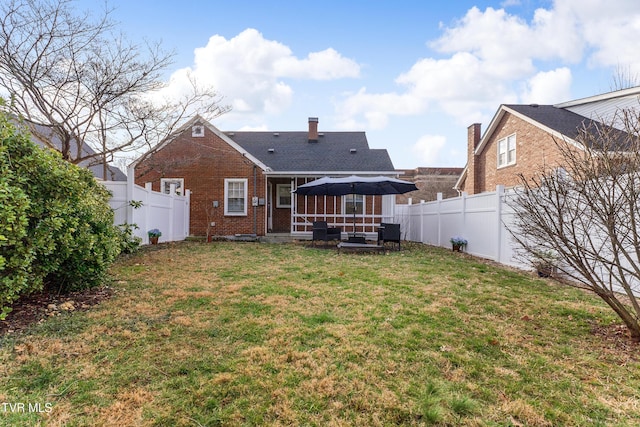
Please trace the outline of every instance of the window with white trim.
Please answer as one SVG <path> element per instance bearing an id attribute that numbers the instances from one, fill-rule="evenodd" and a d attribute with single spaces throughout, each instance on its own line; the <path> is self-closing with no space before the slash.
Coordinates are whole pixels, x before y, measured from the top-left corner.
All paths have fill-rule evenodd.
<path id="1" fill-rule="evenodd" d="M 516 136 L 517 135 L 513 134 L 509 136 L 498 141 L 498 168 L 506 166 L 516 164 Z"/>
<path id="2" fill-rule="evenodd" d="M 182 178 L 161 178 L 161 192 L 165 194 L 170 194 L 171 184 L 175 184 L 175 195 L 183 195 L 184 179 Z"/>
<path id="3" fill-rule="evenodd" d="M 362 214 L 364 207 L 364 196 L 359 194 L 348 194 L 343 197 L 344 206 L 344 213 L 353 215 L 355 210 L 355 214 Z"/>
<path id="4" fill-rule="evenodd" d="M 277 193 L 276 206 L 278 208 L 291 208 L 291 196 L 292 198 L 291 189 L 291 184 L 276 184 L 276 195 Z"/>
<path id="5" fill-rule="evenodd" d="M 225 179 L 225 199 L 224 214 L 231 216 L 247 216 L 247 192 L 248 179 Z"/>
<path id="6" fill-rule="evenodd" d="M 200 124 L 194 124 L 192 128 L 192 137 L 204 137 L 204 125 Z"/>

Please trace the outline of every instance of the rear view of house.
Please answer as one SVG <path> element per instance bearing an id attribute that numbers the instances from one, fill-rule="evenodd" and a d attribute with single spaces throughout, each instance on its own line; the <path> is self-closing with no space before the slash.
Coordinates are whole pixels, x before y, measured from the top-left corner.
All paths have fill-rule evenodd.
<path id="1" fill-rule="evenodd" d="M 374 232 L 379 223 L 391 219 L 394 202 L 394 196 L 373 196 L 351 195 L 341 197 L 319 196 L 299 196 L 292 193 L 299 185 L 323 176 L 375 175 L 398 176 L 385 149 L 370 149 L 364 132 L 318 132 L 318 118 L 308 118 L 308 129 L 301 131 L 267 132 L 223 132 L 200 117 L 196 117 L 182 127 L 172 136 L 134 162 L 135 182 L 141 186 L 150 181 L 154 190 L 169 191 L 172 183 L 178 192 L 189 189 L 191 193 L 191 211 L 190 234 L 196 236 L 231 236 L 241 234 L 261 236 L 271 233 L 310 234 L 313 221 L 323 220 L 335 226 L 353 227 L 354 210 L 359 232 Z"/>

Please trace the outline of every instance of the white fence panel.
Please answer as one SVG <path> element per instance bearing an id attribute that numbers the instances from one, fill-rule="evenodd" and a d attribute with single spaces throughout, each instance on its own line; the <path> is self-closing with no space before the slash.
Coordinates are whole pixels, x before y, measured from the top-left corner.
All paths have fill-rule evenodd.
<path id="1" fill-rule="evenodd" d="M 442 200 L 440 193 L 437 200 L 432 202 L 416 204 L 400 205 L 396 206 L 395 222 L 400 223 L 406 240 L 419 242 L 432 245 L 451 248 L 450 237 L 462 237 L 468 240 L 466 251 L 470 254 L 494 260 L 500 263 L 523 269 L 531 269 L 531 264 L 518 256 L 519 247 L 508 230 L 514 220 L 514 210 L 505 202 L 513 193 L 505 193 L 503 186 L 498 186 L 495 192 L 484 193 L 468 196 L 464 194 L 460 197 Z M 640 283 L 635 279 L 632 285 L 633 293 L 640 296 Z M 604 268 L 600 274 L 606 279 L 608 274 Z M 623 260 L 623 265 L 630 266 L 628 262 Z M 622 289 L 614 288 L 621 293 Z"/>
<path id="2" fill-rule="evenodd" d="M 400 223 L 403 230 L 405 239 L 443 247 L 451 247 L 450 238 L 455 237 L 462 237 L 468 240 L 466 251 L 470 254 L 494 260 L 511 266 L 523 268 L 531 268 L 527 263 L 516 258 L 517 247 L 506 226 L 512 222 L 513 212 L 504 202 L 505 195 L 503 187 L 499 186 L 497 191 L 470 196 L 464 194 L 460 197 L 443 200 L 439 194 L 436 201 L 426 203 L 403 205 L 397 205 L 395 222 Z"/>
<path id="3" fill-rule="evenodd" d="M 103 183 L 113 195 L 109 203 L 114 211 L 114 224 L 136 224 L 138 228 L 133 231 L 134 235 L 142 239 L 143 244 L 149 244 L 147 232 L 151 229 L 157 228 L 163 233 L 158 242 L 178 241 L 183 240 L 188 236 L 189 230 L 190 208 L 190 191 L 186 191 L 184 196 L 175 195 L 175 192 L 171 191 L 171 195 L 152 191 L 150 183 L 144 188 L 133 183 L 108 181 Z M 137 208 L 132 207 L 130 202 L 140 202 L 141 206 Z"/>
<path id="4" fill-rule="evenodd" d="M 127 195 L 127 182 L 116 181 L 102 182 L 112 194 L 109 204 L 114 212 L 114 224 L 118 225 L 127 222 L 127 208 L 128 204 Z"/>

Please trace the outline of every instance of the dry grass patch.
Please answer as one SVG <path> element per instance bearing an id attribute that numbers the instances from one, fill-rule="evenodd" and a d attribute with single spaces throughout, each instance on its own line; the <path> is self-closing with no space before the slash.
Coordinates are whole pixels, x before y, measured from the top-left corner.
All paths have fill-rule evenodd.
<path id="1" fill-rule="evenodd" d="M 591 332 L 605 330 L 618 323 L 605 306 L 590 295 L 444 250 L 408 244 L 403 251 L 381 255 L 342 254 L 293 245 L 184 243 L 148 248 L 115 266 L 115 296 L 88 312 L 61 315 L 16 338 L 5 338 L 0 349 L 0 372 L 10 379 L 0 389 L 4 401 L 52 401 L 55 409 L 49 414 L 8 414 L 5 418 L 14 424 L 89 425 L 374 425 L 640 425 L 640 367 L 637 358 Z"/>

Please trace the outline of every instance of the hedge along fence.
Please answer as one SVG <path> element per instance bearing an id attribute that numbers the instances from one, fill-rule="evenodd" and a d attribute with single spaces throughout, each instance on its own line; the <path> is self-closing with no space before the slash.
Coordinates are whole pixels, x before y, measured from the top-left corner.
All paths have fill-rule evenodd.
<path id="1" fill-rule="evenodd" d="M 135 236 L 141 238 L 143 243 L 149 244 L 147 230 L 158 228 L 163 233 L 158 242 L 178 241 L 183 240 L 189 235 L 190 207 L 190 190 L 186 191 L 184 196 L 176 195 L 172 185 L 169 195 L 151 190 L 151 183 L 147 183 L 145 188 L 131 182 L 123 182 L 107 181 L 102 183 L 112 194 L 109 203 L 114 212 L 114 225 L 126 224 L 135 225 L 132 231 Z"/>
<path id="2" fill-rule="evenodd" d="M 10 122 L 5 114 L 0 113 L 0 319 L 7 315 L 8 306 L 20 296 L 41 289 L 46 285 L 53 286 L 58 292 L 89 288 L 101 284 L 110 264 L 120 252 L 120 234 L 113 224 L 113 213 L 108 203 L 110 193 L 97 182 L 89 171 L 63 160 L 59 154 L 51 150 L 43 150 L 32 142 L 27 132 Z"/>

